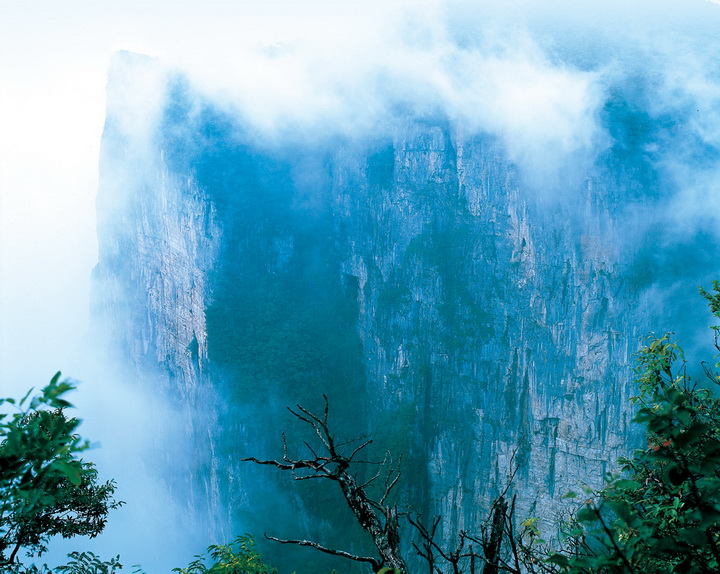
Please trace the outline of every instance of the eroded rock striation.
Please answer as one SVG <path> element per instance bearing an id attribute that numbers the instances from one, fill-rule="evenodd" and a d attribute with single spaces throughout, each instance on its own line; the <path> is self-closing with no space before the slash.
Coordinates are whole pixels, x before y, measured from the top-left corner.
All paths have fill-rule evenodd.
<path id="1" fill-rule="evenodd" d="M 559 167 L 559 178 L 550 187 L 514 163 L 497 135 L 467 130 L 441 113 L 404 114 L 381 134 L 266 143 L 244 121 L 197 95 L 184 77 L 166 72 L 153 60 L 119 54 L 113 74 L 118 78 L 150 75 L 162 91 L 149 129 L 139 130 L 128 119 L 148 105 L 110 82 L 99 199 L 98 313 L 111 328 L 111 340 L 138 378 L 173 396 L 187 411 L 187 434 L 205 455 L 196 479 L 217 512 L 250 528 L 265 528 L 256 512 L 276 486 L 237 461 L 243 456 L 279 452 L 278 432 L 287 422 L 282 407 L 299 402 L 311 408 L 328 394 L 341 435 L 373 434 L 380 448 L 403 458 L 403 504 L 427 515 L 442 514 L 446 534 L 478 524 L 516 466 L 513 489 L 519 496 L 519 514 L 553 519 L 562 495 L 584 482 L 596 484 L 639 439 L 631 423 L 632 357 L 648 331 L 665 329 L 671 293 L 705 282 L 712 269 L 688 256 L 717 241 L 699 232 L 674 245 L 672 255 L 660 255 L 652 246 L 667 240 L 668 233 L 643 226 L 641 219 L 664 201 L 663 188 L 672 185 L 655 166 L 646 149 L 667 135 L 661 130 L 626 133 L 644 117 L 627 94 L 607 102 L 600 119 L 611 138 L 589 161 Z M 295 528 L 330 537 L 336 515 L 318 517 L 329 495 L 317 494 L 315 506 L 284 489 L 271 504 L 298 509 Z M 703 324 L 693 317 L 683 319 L 693 328 Z M 196 408 L 213 415 L 197 418 Z"/>

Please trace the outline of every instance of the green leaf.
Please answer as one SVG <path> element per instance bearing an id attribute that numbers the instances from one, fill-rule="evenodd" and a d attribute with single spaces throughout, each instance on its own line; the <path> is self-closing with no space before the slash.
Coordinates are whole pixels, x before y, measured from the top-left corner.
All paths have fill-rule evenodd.
<path id="1" fill-rule="evenodd" d="M 30 388 L 26 394 L 24 396 L 19 402 L 19 405 L 22 406 L 27 400 L 31 394 L 33 392 L 34 388 Z"/>
<path id="2" fill-rule="evenodd" d="M 678 535 L 681 540 L 692 546 L 699 547 L 704 547 L 708 542 L 704 529 L 692 527 L 690 528 L 683 528 L 678 530 Z"/>
<path id="3" fill-rule="evenodd" d="M 51 466 L 59 471 L 66 476 L 69 481 L 76 486 L 81 484 L 82 480 L 82 474 L 81 469 L 75 465 L 59 460 L 55 460 Z"/>
<path id="4" fill-rule="evenodd" d="M 592 507 L 587 506 L 580 509 L 577 513 L 576 518 L 579 522 L 583 522 L 587 523 L 592 522 L 596 522 L 598 519 L 598 510 Z"/>
<path id="5" fill-rule="evenodd" d="M 569 559 L 565 556 L 561 554 L 557 553 L 552 553 L 548 559 L 548 563 L 554 564 L 562 568 L 566 568 L 570 566 Z"/>
<path id="6" fill-rule="evenodd" d="M 632 517 L 631 508 L 627 501 L 623 500 L 612 500 L 607 502 L 608 507 L 620 518 L 628 524 L 630 524 Z"/>
<path id="7" fill-rule="evenodd" d="M 626 479 L 619 479 L 614 482 L 615 488 L 620 489 L 625 489 L 633 491 L 638 490 L 641 486 L 641 484 L 634 480 Z"/>

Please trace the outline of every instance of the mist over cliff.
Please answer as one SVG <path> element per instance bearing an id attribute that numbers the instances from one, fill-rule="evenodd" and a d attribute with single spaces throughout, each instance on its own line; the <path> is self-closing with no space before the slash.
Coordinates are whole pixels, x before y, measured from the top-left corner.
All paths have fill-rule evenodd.
<path id="1" fill-rule="evenodd" d="M 213 516 L 208 542 L 227 540 L 240 531 L 315 538 L 330 546 L 364 548 L 333 493 L 287 482 L 239 462 L 243 456 L 278 456 L 280 429 L 295 431 L 283 408 L 298 403 L 317 409 L 327 394 L 339 436 L 375 436 L 378 456 L 385 450 L 403 458 L 403 506 L 428 515 L 442 514 L 445 534 L 478 524 L 514 469 L 519 515 L 554 520 L 563 494 L 583 481 L 595 485 L 640 438 L 631 423 L 632 356 L 649 331 L 675 330 L 692 354 L 709 344 L 708 319 L 696 291 L 717 277 L 720 78 L 716 61 L 718 10 L 707 4 L 642 3 L 613 8 L 617 21 L 593 6 L 549 12 L 526 7 L 520 12 L 454 3 L 404 13 L 389 36 L 377 35 L 335 53 L 322 44 L 276 45 L 252 54 L 225 55 L 227 66 L 176 65 L 133 53 L 119 53 L 111 65 L 98 201 L 99 262 L 95 274 L 96 329 L 138 383 L 169 402 L 186 455 L 157 470 L 192 519 Z"/>

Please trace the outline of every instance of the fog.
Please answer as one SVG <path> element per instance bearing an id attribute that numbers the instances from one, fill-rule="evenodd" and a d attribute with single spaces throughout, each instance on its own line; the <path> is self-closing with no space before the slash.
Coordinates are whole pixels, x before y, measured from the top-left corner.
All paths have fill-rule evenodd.
<path id="1" fill-rule="evenodd" d="M 0 396 L 12 396 L 46 383 L 57 370 L 81 382 L 74 397 L 86 436 L 103 444 L 90 456 L 120 482 L 127 507 L 111 516 L 108 536 L 99 544 L 106 556 L 119 552 L 151 569 L 178 566 L 207 543 L 189 544 L 200 535 L 183 526 L 185 503 L 168 499 L 166 489 L 147 468 L 158 450 L 168 451 L 174 415 L 135 386 L 123 370 L 96 359 L 105 356 L 89 335 L 90 274 L 97 260 L 95 201 L 108 67 L 116 50 L 130 50 L 156 57 L 160 68 L 183 73 L 200 96 L 242 119 L 243 125 L 268 145 L 290 139 L 312 142 L 327 137 L 363 137 L 391 127 L 403 113 L 444 114 L 468 133 L 490 133 L 500 137 L 509 155 L 543 193 L 554 194 L 557 172 L 582 171 L 613 142 L 601 115 L 613 93 L 639 82 L 637 101 L 665 134 L 647 154 L 673 184 L 659 206 L 634 220 L 629 239 L 657 226 L 659 249 L 693 237 L 700 229 L 716 236 L 720 214 L 720 162 L 713 161 L 720 146 L 720 77 L 717 33 L 720 11 L 718 2 L 681 0 L 619 2 L 511 1 L 499 7 L 490 2 L 439 1 L 257 2 L 105 2 L 4 0 L 0 10 Z M 134 109 L 148 112 L 126 116 L 132 124 L 123 127 L 142 143 L 152 136 L 155 112 L 163 106 L 163 75 L 149 74 L 147 82 L 126 84 L 118 74 L 110 96 L 134 102 Z M 656 287 L 661 292 L 673 291 L 680 279 Z M 683 119 L 677 126 L 665 126 L 667 118 Z M 60 549 L 82 546 L 72 541 Z"/>

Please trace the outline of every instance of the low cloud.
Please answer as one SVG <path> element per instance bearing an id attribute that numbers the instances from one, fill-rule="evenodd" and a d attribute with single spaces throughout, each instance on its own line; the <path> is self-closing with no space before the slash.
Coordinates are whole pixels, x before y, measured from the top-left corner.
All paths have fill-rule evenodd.
<path id="1" fill-rule="evenodd" d="M 707 71 L 714 67 L 704 32 L 707 26 L 697 28 L 700 38 L 692 40 L 686 27 L 672 27 L 677 22 L 686 24 L 720 15 L 708 2 L 638 1 L 632 4 L 592 2 L 581 7 L 560 0 L 538 7 L 529 2 L 516 1 L 503 8 L 484 3 L 428 2 L 411 7 L 399 1 L 378 8 L 378 18 L 363 18 L 357 6 L 302 21 L 306 27 L 286 41 L 244 43 L 242 37 L 215 39 L 208 45 L 223 49 L 212 54 L 192 41 L 185 49 L 169 50 L 162 60 L 189 77 L 194 88 L 226 111 L 242 118 L 244 126 L 266 142 L 277 143 L 293 139 L 311 141 L 330 136 L 362 137 L 391 129 L 399 115 L 446 116 L 467 133 L 487 133 L 500 137 L 511 159 L 528 172 L 552 180 L 552 173 L 572 165 L 587 165 L 612 143 L 602 117 L 604 105 L 620 84 L 633 84 L 637 75 L 662 78 L 662 89 L 657 102 L 645 102 L 650 114 L 670 113 L 694 100 L 706 114 L 688 119 L 701 137 L 712 141 L 719 137 L 715 97 L 719 84 Z"/>

